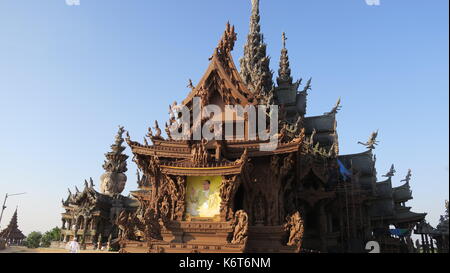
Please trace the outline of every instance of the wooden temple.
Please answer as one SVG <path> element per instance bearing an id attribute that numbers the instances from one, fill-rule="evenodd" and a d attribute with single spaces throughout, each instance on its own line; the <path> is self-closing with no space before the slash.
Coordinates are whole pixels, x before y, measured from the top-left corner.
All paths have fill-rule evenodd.
<path id="1" fill-rule="evenodd" d="M 193 112 L 196 97 L 203 106 L 213 104 L 223 110 L 227 106 L 279 105 L 275 149 L 260 149 L 269 141 L 251 137 L 247 132 L 244 136 L 224 137 L 208 140 L 204 138 L 193 140 L 194 119 L 187 131 L 189 139 L 180 140 L 173 137 L 171 129 L 179 116 L 171 116 L 166 126 L 165 137 L 157 121 L 142 143 L 132 140 L 127 131 L 125 140 L 142 175 L 138 173 L 138 190 L 131 192 L 131 198 L 122 197 L 119 190 L 101 194 L 86 184 L 86 189 L 64 202 L 67 212 L 63 217 L 75 228 L 65 228 L 67 234 L 81 236 L 95 245 L 100 235 L 117 241 L 122 253 L 266 253 L 333 252 L 364 252 L 367 241 L 379 241 L 386 252 L 398 252 L 411 250 L 411 232 L 416 224 L 424 219 L 426 214 L 412 213 L 405 203 L 412 199 L 409 173 L 403 186 L 392 187 L 392 178 L 396 169 L 391 169 L 386 181 L 377 182 L 376 159 L 373 151 L 378 143 L 374 132 L 364 146 L 368 149 L 358 154 L 340 155 L 336 117 L 341 107 L 340 100 L 332 110 L 320 116 L 307 117 L 307 100 L 312 81 L 293 81 L 284 32 L 278 75 L 275 84 L 260 25 L 259 0 L 252 0 L 252 12 L 248 37 L 238 71 L 231 54 L 237 37 L 234 27 L 229 24 L 210 59 L 210 63 L 204 75 L 195 87 L 190 81 L 190 92 L 180 105 L 173 104 L 170 111 L 182 106 Z M 205 116 L 197 121 L 202 127 L 212 119 L 224 125 L 250 127 L 248 116 L 220 116 Z M 392 225 L 407 232 L 397 237 L 389 233 Z M 123 179 L 113 178 L 113 185 L 122 185 Z M 111 157 L 112 162 L 123 162 L 123 158 Z M 124 173 L 124 169 L 118 168 L 111 173 Z M 117 207 L 112 205 L 114 198 L 119 199 Z"/>
<path id="2" fill-rule="evenodd" d="M 6 244 L 11 245 L 22 245 L 23 241 L 27 238 L 26 237 L 18 227 L 18 224 L 17 209 L 16 209 L 8 225 L 5 229 L 0 232 L 0 239 L 4 241 Z"/>

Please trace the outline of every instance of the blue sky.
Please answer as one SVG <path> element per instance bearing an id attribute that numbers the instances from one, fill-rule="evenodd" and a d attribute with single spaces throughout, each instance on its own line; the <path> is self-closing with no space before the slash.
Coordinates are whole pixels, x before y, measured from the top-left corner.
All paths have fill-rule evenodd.
<path id="1" fill-rule="evenodd" d="M 19 205 L 19 226 L 27 233 L 34 230 L 44 231 L 60 224 L 60 200 L 67 195 L 67 188 L 82 187 L 84 179 L 93 177 L 97 185 L 102 171 L 102 163 L 119 125 L 125 126 L 135 140 L 141 141 L 148 127 L 157 119 L 162 123 L 167 120 L 167 107 L 175 100 L 181 101 L 188 93 L 186 86 L 190 77 L 196 84 L 207 67 L 208 59 L 222 34 L 227 20 L 236 26 L 238 40 L 233 54 L 236 62 L 242 55 L 250 14 L 250 0 L 196 0 L 192 1 L 156 0 L 80 0 L 81 6 L 67 6 L 64 0 L 0 0 L 0 199 L 5 193 L 28 192 L 24 196 L 11 197 L 1 226 L 8 222 L 16 205 Z M 287 44 L 294 78 L 313 78 L 313 90 L 309 95 L 308 116 L 319 115 L 330 110 L 338 98 L 342 98 L 343 110 L 337 115 L 341 154 L 362 152 L 364 148 L 356 143 L 366 140 L 372 131 L 380 128 L 380 144 L 375 151 L 379 176 L 387 172 L 391 164 L 395 163 L 398 172 L 394 179 L 394 186 L 399 185 L 409 167 L 413 170 L 412 186 L 415 199 L 409 203 L 415 212 L 429 212 L 428 220 L 434 225 L 444 210 L 444 200 L 449 197 L 448 56 L 448 0 L 381 0 L 381 6 L 367 6 L 364 0 L 261 0 L 261 21 L 273 70 L 277 69 L 281 46 L 281 32 L 286 31 L 288 38 Z M 136 188 L 135 165 L 129 160 L 128 183 L 125 193 Z"/>

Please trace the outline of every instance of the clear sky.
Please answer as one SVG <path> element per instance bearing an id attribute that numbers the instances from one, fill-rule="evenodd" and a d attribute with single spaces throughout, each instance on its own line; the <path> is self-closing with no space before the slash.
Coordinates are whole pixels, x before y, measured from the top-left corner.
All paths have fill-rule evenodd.
<path id="1" fill-rule="evenodd" d="M 148 127 L 157 119 L 163 124 L 168 118 L 167 109 L 169 104 L 186 96 L 188 79 L 192 78 L 194 84 L 200 79 L 228 20 L 237 27 L 238 40 L 233 54 L 236 62 L 242 55 L 250 17 L 250 0 L 80 0 L 80 6 L 67 6 L 64 0 L 0 0 L 0 202 L 6 193 L 27 192 L 24 196 L 11 197 L 1 226 L 7 225 L 15 207 L 19 204 L 19 224 L 26 234 L 34 230 L 45 231 L 60 224 L 61 199 L 67 197 L 67 188 L 83 187 L 83 180 L 93 176 L 97 185 L 103 170 L 101 166 L 119 125 L 125 126 L 134 140 L 141 141 Z M 366 140 L 372 131 L 380 128 L 380 144 L 375 151 L 379 176 L 387 172 L 391 164 L 395 163 L 397 170 L 393 185 L 398 186 L 410 167 L 413 171 L 412 186 L 415 199 L 408 203 L 417 212 L 429 212 L 428 220 L 435 226 L 444 210 L 444 200 L 449 197 L 448 57 L 448 0 L 381 0 L 381 6 L 368 6 L 364 0 L 261 0 L 261 22 L 273 68 L 276 72 L 281 48 L 281 32 L 286 31 L 293 76 L 306 78 L 313 77 L 313 90 L 309 95 L 308 116 L 319 115 L 330 110 L 338 98 L 342 98 L 343 110 L 337 115 L 341 154 L 355 153 L 365 151 L 357 142 Z M 128 183 L 125 193 L 136 188 L 135 164 L 129 160 Z"/>

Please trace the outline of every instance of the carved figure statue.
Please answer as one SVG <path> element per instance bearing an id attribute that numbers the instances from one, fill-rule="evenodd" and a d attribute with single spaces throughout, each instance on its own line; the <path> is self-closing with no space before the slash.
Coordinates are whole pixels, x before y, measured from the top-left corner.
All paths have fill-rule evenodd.
<path id="1" fill-rule="evenodd" d="M 304 223 L 302 218 L 300 212 L 296 211 L 293 215 L 287 217 L 286 219 L 286 223 L 284 226 L 285 229 L 288 233 L 288 240 L 287 245 L 290 246 L 296 246 L 298 252 L 301 250 L 303 237 L 304 233 Z"/>
<path id="2" fill-rule="evenodd" d="M 161 135 L 162 132 L 159 126 L 158 121 L 155 120 L 155 126 L 154 128 L 156 132 L 154 136 L 155 139 L 160 139 L 162 138 Z"/>
<path id="3" fill-rule="evenodd" d="M 245 244 L 247 240 L 248 234 L 248 216 L 246 212 L 242 210 L 235 212 L 235 215 L 233 225 L 233 238 L 231 241 L 232 244 Z"/>

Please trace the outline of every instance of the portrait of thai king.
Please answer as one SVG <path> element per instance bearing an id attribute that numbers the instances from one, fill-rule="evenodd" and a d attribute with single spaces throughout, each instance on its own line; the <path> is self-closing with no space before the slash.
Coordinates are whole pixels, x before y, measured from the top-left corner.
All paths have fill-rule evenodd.
<path id="1" fill-rule="evenodd" d="M 217 177 L 188 177 L 187 181 L 186 202 L 187 200 L 186 215 L 188 218 L 193 217 L 214 217 L 220 214 L 220 207 L 221 199 L 219 193 L 220 186 L 221 180 L 221 176 Z"/>

